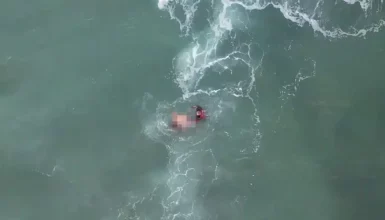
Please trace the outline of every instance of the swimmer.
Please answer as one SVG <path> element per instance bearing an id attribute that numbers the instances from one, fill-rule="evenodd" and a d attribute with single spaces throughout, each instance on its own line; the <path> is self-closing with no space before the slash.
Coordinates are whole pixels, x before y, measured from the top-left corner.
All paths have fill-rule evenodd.
<path id="1" fill-rule="evenodd" d="M 195 119 L 192 118 L 185 114 L 178 114 L 175 112 L 172 113 L 172 118 L 171 127 L 179 129 L 185 130 L 186 128 L 195 127 L 196 123 L 207 118 L 207 116 L 204 109 L 201 106 L 197 105 L 196 106 L 192 106 L 196 111 L 195 115 Z"/>
<path id="2" fill-rule="evenodd" d="M 196 112 L 195 121 L 198 122 L 198 121 L 206 119 L 207 117 L 205 110 L 200 106 L 198 105 L 194 105 L 196 106 L 192 106 L 192 108 L 195 108 Z"/>
<path id="3" fill-rule="evenodd" d="M 172 120 L 171 127 L 184 130 L 185 129 L 190 127 L 194 127 L 195 125 L 195 120 L 191 120 L 191 119 L 188 115 L 182 114 L 178 114 L 175 112 L 173 112 L 172 115 Z"/>

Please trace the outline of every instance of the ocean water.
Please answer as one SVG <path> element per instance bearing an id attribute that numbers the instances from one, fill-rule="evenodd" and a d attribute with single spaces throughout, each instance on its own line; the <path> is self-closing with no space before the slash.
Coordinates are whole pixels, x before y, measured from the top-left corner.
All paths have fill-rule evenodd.
<path id="1" fill-rule="evenodd" d="M 37 0 L 32 2 L 21 0 L 0 1 L 0 219 L 5 220 L 193 220 L 243 220 L 298 220 L 302 219 L 323 220 L 383 219 L 385 198 L 385 137 L 385 29 L 385 3 L 381 0 L 294 1 L 290 0 L 133 0 L 91 1 Z M 202 105 L 208 111 L 208 120 L 185 132 L 176 132 L 168 127 L 172 111 L 192 114 L 191 105 Z"/>

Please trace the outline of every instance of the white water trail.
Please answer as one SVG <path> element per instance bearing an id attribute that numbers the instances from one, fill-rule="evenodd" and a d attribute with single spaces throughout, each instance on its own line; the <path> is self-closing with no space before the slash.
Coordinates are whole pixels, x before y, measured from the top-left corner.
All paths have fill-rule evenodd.
<path id="1" fill-rule="evenodd" d="M 182 91 L 182 96 L 178 99 L 171 103 L 159 103 L 155 115 L 155 120 L 145 124 L 144 131 L 148 137 L 167 146 L 170 156 L 168 168 L 169 176 L 165 184 L 170 192 L 167 197 L 162 198 L 163 215 L 161 219 L 202 219 L 201 213 L 205 210 L 200 204 L 197 195 L 199 185 L 204 181 L 213 182 L 217 180 L 218 163 L 216 156 L 209 143 L 212 135 L 216 130 L 215 124 L 228 109 L 236 108 L 235 99 L 244 98 L 249 100 L 254 110 L 251 118 L 253 139 L 252 150 L 243 149 L 239 150 L 244 153 L 253 153 L 257 152 L 262 135 L 259 130 L 259 116 L 257 95 L 253 94 L 255 90 L 255 80 L 264 57 L 263 51 L 252 42 L 242 42 L 235 45 L 230 52 L 218 53 L 224 41 L 235 42 L 236 38 L 236 31 L 239 25 L 232 16 L 236 6 L 245 9 L 250 12 L 256 10 L 263 10 L 270 5 L 279 10 L 285 18 L 301 26 L 308 24 L 317 32 L 328 38 L 363 37 L 369 32 L 379 31 L 385 24 L 385 20 L 380 20 L 367 28 L 357 30 L 353 28 L 350 32 L 337 28 L 328 29 L 320 24 L 319 16 L 323 0 L 318 1 L 309 13 L 298 4 L 293 4 L 288 1 L 276 2 L 244 0 L 235 1 L 231 0 L 211 1 L 211 5 L 214 10 L 212 17 L 208 19 L 209 27 L 201 32 L 197 33 L 192 33 L 192 26 L 194 22 L 196 12 L 203 0 L 158 0 L 159 9 L 167 11 L 172 19 L 178 22 L 182 33 L 186 36 L 191 36 L 192 40 L 191 44 L 182 51 L 174 60 L 175 82 Z M 178 105 L 189 105 L 192 100 L 201 100 L 207 104 L 211 116 L 210 121 L 201 134 L 194 136 L 179 136 L 169 130 L 167 121 L 169 112 Z M 214 74 L 212 69 L 217 69 L 216 73 L 233 74 L 233 66 L 240 66 L 247 67 L 247 73 L 235 73 L 244 75 L 242 80 L 223 85 L 212 85 L 208 88 L 200 87 L 202 81 L 211 74 Z M 296 90 L 299 82 L 305 78 L 315 75 L 304 75 L 299 71 L 294 84 L 286 86 L 292 91 Z M 184 19 L 179 18 L 176 14 L 176 7 L 183 8 Z M 208 168 L 210 175 L 203 181 L 201 174 Z M 250 54 L 259 49 L 261 54 L 256 60 Z M 284 92 L 286 97 L 282 96 L 283 101 L 290 97 L 290 92 Z M 227 102 L 221 101 L 224 99 L 231 100 Z"/>
<path id="2" fill-rule="evenodd" d="M 379 32 L 385 25 L 385 18 L 378 19 L 373 23 L 361 28 L 352 27 L 348 30 L 344 30 L 338 27 L 327 27 L 323 24 L 328 18 L 323 16 L 323 14 L 328 14 L 323 12 L 324 0 L 319 0 L 313 4 L 306 1 L 299 1 L 283 0 L 279 1 L 251 0 L 221 0 L 221 4 L 225 5 L 225 7 L 240 6 L 249 11 L 258 10 L 265 10 L 269 5 L 279 10 L 285 18 L 293 22 L 302 27 L 306 24 L 310 25 L 315 33 L 321 33 L 324 37 L 332 39 L 335 38 L 358 37 L 365 37 L 368 32 Z M 192 0 L 160 0 L 160 5 L 159 9 L 168 11 L 172 20 L 175 20 L 179 23 L 181 31 L 188 35 L 190 32 L 194 17 L 194 14 L 200 1 Z M 366 16 L 369 14 L 369 10 L 373 7 L 373 0 L 343 0 L 349 5 L 359 2 L 362 9 Z M 181 5 L 183 6 L 186 19 L 183 21 L 175 15 L 175 10 L 176 5 Z M 383 5 L 383 0 L 382 0 L 377 7 L 377 11 L 380 12 Z M 212 0 L 212 6 L 216 1 Z M 311 4 L 308 8 L 304 6 Z M 223 18 L 222 22 L 227 22 Z M 319 17 L 323 19 L 316 19 Z"/>
<path id="3" fill-rule="evenodd" d="M 254 153 L 258 150 L 261 135 L 258 128 L 259 122 L 259 117 L 256 100 L 250 95 L 254 88 L 255 75 L 263 58 L 263 54 L 257 59 L 252 58 L 251 53 L 255 50 L 260 50 L 258 46 L 251 42 L 238 44 L 230 52 L 219 54 L 218 50 L 224 40 L 234 41 L 235 37 L 228 34 L 236 27 L 228 10 L 231 4 L 216 4 L 217 18 L 210 21 L 210 27 L 200 33 L 193 33 L 193 42 L 174 59 L 175 81 L 182 91 L 182 97 L 171 103 L 159 103 L 155 116 L 155 120 L 145 125 L 144 133 L 155 141 L 163 143 L 168 148 L 170 159 L 168 167 L 169 175 L 166 185 L 170 193 L 167 197 L 162 199 L 163 215 L 161 219 L 200 219 L 204 208 L 199 203 L 197 196 L 199 184 L 209 184 L 217 179 L 218 162 L 210 144 L 211 137 L 216 131 L 215 125 L 228 110 L 236 108 L 233 100 L 241 98 L 248 98 L 254 110 L 252 118 L 252 131 L 249 133 L 254 134 L 253 142 L 249 146 L 239 151 Z M 198 99 L 204 104 L 210 115 L 210 119 L 202 132 L 193 136 L 180 136 L 169 131 L 167 127 L 167 115 L 171 109 L 179 105 L 187 105 L 194 99 Z M 214 85 L 210 88 L 199 88 L 200 82 L 209 74 L 214 74 L 210 69 L 214 68 L 219 69 L 225 74 L 233 74 L 232 67 L 239 65 L 249 70 L 241 76 L 242 80 L 233 82 L 229 85 Z M 182 5 L 186 16 L 185 23 L 177 19 L 183 30 L 189 33 L 195 11 L 200 1 L 179 1 Z M 171 4 L 176 1 L 159 1 L 160 8 L 169 10 L 172 16 L 175 9 Z M 206 173 L 203 180 L 202 173 Z"/>

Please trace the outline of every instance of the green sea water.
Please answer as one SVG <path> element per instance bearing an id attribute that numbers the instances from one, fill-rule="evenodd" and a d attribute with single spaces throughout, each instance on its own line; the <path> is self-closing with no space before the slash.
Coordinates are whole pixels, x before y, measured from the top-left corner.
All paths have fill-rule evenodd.
<path id="1" fill-rule="evenodd" d="M 40 0 L 36 1 L 8 0 L 0 4 L 0 220 L 51 220 L 194 219 L 323 220 L 382 219 L 384 202 L 385 132 L 385 82 L 384 67 L 385 53 L 384 10 L 382 1 L 272 1 L 232 0 L 210 1 L 182 0 L 158 1 L 84 1 Z M 190 105 L 201 104 L 208 111 L 209 119 L 186 132 L 178 132 L 168 128 L 171 111 L 191 113 Z"/>

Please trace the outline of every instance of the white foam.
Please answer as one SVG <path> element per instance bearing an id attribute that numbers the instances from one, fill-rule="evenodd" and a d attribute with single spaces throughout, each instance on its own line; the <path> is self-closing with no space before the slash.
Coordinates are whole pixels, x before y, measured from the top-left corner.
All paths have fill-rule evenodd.
<path id="1" fill-rule="evenodd" d="M 358 2 L 359 2 L 360 5 L 363 10 L 366 11 L 370 8 L 371 8 L 373 2 L 371 1 L 373 0 L 342 0 L 348 4 L 354 4 Z M 380 0 L 382 1 L 384 0 Z"/>
<path id="2" fill-rule="evenodd" d="M 169 104 L 161 104 L 157 107 L 155 120 L 147 125 L 146 134 L 153 139 L 163 143 L 167 146 L 170 153 L 169 169 L 169 178 L 166 183 L 170 193 L 168 197 L 162 200 L 164 215 L 161 219 L 172 219 L 176 218 L 193 219 L 199 218 L 199 209 L 195 203 L 196 184 L 199 178 L 197 174 L 202 170 L 198 155 L 203 153 L 210 154 L 213 169 L 215 169 L 212 181 L 218 178 L 217 174 L 218 166 L 214 153 L 205 143 L 210 137 L 211 132 L 215 131 L 214 127 L 208 127 L 204 136 L 192 137 L 176 137 L 167 132 L 166 116 L 178 103 L 188 103 L 192 98 L 205 96 L 210 104 L 218 106 L 212 108 L 210 112 L 212 117 L 209 121 L 216 122 L 224 112 L 223 102 L 215 102 L 215 98 L 222 99 L 228 96 L 236 98 L 247 98 L 254 108 L 251 134 L 254 134 L 253 145 L 253 152 L 257 151 L 262 134 L 259 130 L 260 121 L 256 98 L 253 94 L 255 87 L 256 75 L 264 58 L 263 54 L 255 60 L 250 54 L 254 46 L 251 42 L 241 43 L 230 52 L 218 55 L 218 50 L 224 40 L 234 40 L 233 34 L 241 26 L 247 25 L 233 18 L 238 16 L 234 6 L 240 6 L 247 11 L 262 10 L 269 6 L 278 9 L 285 18 L 300 26 L 308 24 L 317 32 L 328 38 L 357 37 L 365 36 L 369 32 L 379 31 L 385 24 L 383 19 L 365 29 L 352 29 L 348 32 L 338 28 L 326 29 L 322 24 L 318 16 L 322 14 L 322 0 L 315 3 L 313 8 L 304 10 L 297 1 L 291 4 L 287 1 L 275 2 L 244 0 L 231 0 L 211 1 L 214 10 L 213 17 L 208 20 L 209 27 L 199 33 L 191 33 L 193 22 L 200 0 L 159 0 L 158 5 L 160 9 L 168 11 L 171 18 L 179 23 L 181 32 L 186 36 L 191 36 L 192 42 L 174 59 L 175 81 L 182 91 L 182 97 Z M 220 67 L 231 70 L 233 65 L 246 65 L 250 71 L 245 74 L 244 80 L 221 87 L 214 87 L 210 89 L 203 89 L 199 87 L 200 83 L 209 72 L 207 70 L 213 67 Z M 310 73 L 299 71 L 294 83 L 283 88 L 281 99 L 285 102 L 292 96 L 297 89 L 299 82 L 315 74 L 315 61 L 314 70 Z M 176 6 L 180 6 L 184 12 L 184 18 L 176 17 L 175 11 Z M 173 138 L 171 140 L 164 141 L 165 135 Z M 360 3 L 366 3 L 366 0 L 360 0 Z M 250 153 L 242 148 L 243 153 Z M 226 132 L 230 138 L 233 134 Z M 236 107 L 230 102 L 229 106 Z"/>
<path id="3" fill-rule="evenodd" d="M 351 27 L 350 31 L 336 27 L 329 29 L 321 25 L 323 21 L 315 19 L 317 10 L 322 12 L 321 5 L 322 0 L 317 1 L 317 2 L 313 9 L 305 9 L 300 7 L 300 1 L 291 3 L 292 2 L 286 1 L 279 2 L 256 0 L 221 0 L 223 7 L 223 9 L 217 16 L 219 27 L 224 30 L 231 30 L 233 25 L 230 18 L 226 16 L 226 10 L 233 5 L 241 6 L 245 9 L 250 11 L 255 10 L 264 10 L 267 6 L 272 6 L 280 11 L 284 17 L 302 27 L 306 23 L 312 27 L 314 31 L 321 33 L 324 37 L 331 38 L 358 37 L 365 37 L 368 32 L 377 32 L 385 26 L 385 22 L 383 19 L 379 19 L 375 22 L 370 24 L 365 27 L 359 28 Z M 189 34 L 194 18 L 194 14 L 200 1 L 191 0 L 186 3 L 186 0 L 174 0 L 173 3 L 182 5 L 185 12 L 186 18 L 184 22 L 175 16 L 174 11 L 174 7 L 170 5 L 170 4 L 166 7 L 170 15 L 171 19 L 178 21 L 181 30 L 185 35 Z M 343 0 L 348 4 L 352 4 L 359 2 L 364 12 L 368 12 L 368 9 L 372 8 L 372 0 Z M 159 4 L 160 4 L 166 0 L 159 0 Z M 383 0 L 381 0 L 381 5 L 383 4 Z"/>
<path id="4" fill-rule="evenodd" d="M 169 175 L 165 183 L 170 193 L 168 196 L 161 199 L 161 204 L 163 208 L 163 215 L 161 219 L 173 219 L 177 217 L 184 219 L 190 219 L 199 218 L 201 211 L 201 207 L 196 203 L 195 198 L 197 190 L 197 184 L 202 182 L 200 175 L 203 170 L 211 169 L 211 175 L 205 175 L 206 181 L 210 183 L 216 180 L 217 171 L 218 165 L 213 151 L 208 147 L 207 142 L 215 130 L 212 126 L 224 116 L 227 110 L 233 110 L 235 107 L 231 97 L 236 97 L 233 93 L 232 89 L 227 88 L 225 89 L 216 89 L 202 90 L 198 89 L 189 93 L 189 97 L 182 97 L 171 103 L 158 103 L 155 113 L 148 115 L 144 123 L 144 131 L 148 137 L 157 142 L 163 143 L 168 149 L 170 158 L 168 168 Z M 209 110 L 210 122 L 206 123 L 207 127 L 200 129 L 201 131 L 192 136 L 180 136 L 177 134 L 170 135 L 166 133 L 167 127 L 159 126 L 159 123 L 164 123 L 171 110 L 179 105 L 189 104 L 190 99 L 200 96 L 202 104 Z M 150 200 L 150 192 L 148 195 L 131 197 L 129 206 L 134 210 L 145 201 Z M 147 94 L 143 96 L 143 106 L 148 106 L 148 101 L 154 102 L 150 99 L 151 95 Z M 117 214 L 123 219 L 125 211 Z M 150 108 L 146 107 L 146 111 L 150 112 Z M 139 217 L 139 213 L 134 213 Z M 201 160 L 206 157 L 205 161 Z"/>
<path id="5" fill-rule="evenodd" d="M 255 152 L 259 145 L 260 132 L 258 128 L 259 120 L 256 103 L 250 94 L 253 88 L 255 81 L 255 76 L 261 60 L 253 60 L 250 54 L 253 45 L 245 43 L 239 45 L 231 52 L 218 56 L 217 51 L 222 41 L 230 37 L 227 33 L 238 27 L 243 22 L 233 22 L 233 16 L 237 16 L 236 11 L 228 11 L 231 3 L 223 0 L 221 4 L 216 5 L 217 9 L 217 17 L 209 22 L 209 27 L 201 33 L 193 33 L 193 42 L 174 59 L 175 81 L 181 89 L 183 93 L 182 97 L 168 106 L 175 106 L 177 103 L 186 102 L 193 97 L 202 96 L 207 97 L 209 101 L 208 105 L 215 105 L 216 96 L 219 100 L 216 105 L 210 108 L 210 123 L 215 123 L 225 112 L 225 108 L 236 108 L 233 104 L 227 102 L 223 99 L 227 96 L 248 98 L 255 109 L 254 114 L 254 131 L 250 133 L 255 135 L 255 138 L 253 150 Z M 195 204 L 195 195 L 198 173 L 202 172 L 202 164 L 199 162 L 200 154 L 208 154 L 211 158 L 211 166 L 214 170 L 211 182 L 217 178 L 217 172 L 218 166 L 213 152 L 210 148 L 206 148 L 205 141 L 209 138 L 214 129 L 213 127 L 204 137 L 198 136 L 196 140 L 192 137 L 182 138 L 181 137 L 173 139 L 172 143 L 165 143 L 169 150 L 170 154 L 170 162 L 169 169 L 170 177 L 166 183 L 170 191 L 170 195 L 161 202 L 164 209 L 164 215 L 162 219 L 173 219 L 177 217 L 188 219 L 199 216 L 199 211 Z M 223 67 L 223 69 L 231 69 L 232 65 L 238 65 L 240 64 L 247 66 L 250 71 L 245 73 L 244 81 L 238 82 L 234 82 L 234 86 L 227 86 L 203 90 L 199 88 L 199 83 L 205 76 L 207 70 L 212 67 Z M 180 25 L 181 30 L 187 35 L 191 29 L 195 10 L 200 1 L 178 1 L 176 0 L 166 6 L 172 19 L 177 20 Z M 156 124 L 164 121 L 160 115 L 156 123 L 149 124 L 146 131 L 147 135 L 154 139 L 160 140 L 162 135 L 160 133 L 164 128 Z M 172 4 L 180 3 L 185 11 L 186 20 L 182 21 L 174 15 L 174 7 Z M 159 107 L 156 114 L 158 115 L 162 114 Z M 161 4 L 164 9 L 166 4 Z"/>
<path id="6" fill-rule="evenodd" d="M 245 4 L 240 1 L 231 1 L 231 5 L 232 4 L 242 5 L 241 6 L 248 10 L 260 10 L 264 9 L 270 5 L 280 10 L 280 11 L 285 18 L 295 23 L 300 26 L 302 26 L 307 23 L 312 27 L 315 32 L 319 32 L 325 37 L 333 38 L 354 37 L 363 37 L 369 32 L 378 32 L 385 24 L 384 20 L 380 20 L 376 23 L 371 24 L 368 28 L 364 29 L 357 30 L 353 28 L 351 32 L 344 31 L 340 28 L 334 28 L 330 30 L 326 29 L 327 28 L 321 26 L 319 21 L 314 19 L 314 14 L 310 15 L 304 12 L 305 11 L 296 5 L 292 6 L 287 1 L 281 4 L 271 3 L 259 4 L 259 1 L 256 1 L 252 4 Z M 317 3 L 316 8 L 320 7 Z M 231 0 L 223 0 L 225 1 L 229 1 Z"/>
<path id="7" fill-rule="evenodd" d="M 159 0 L 158 3 L 158 8 L 161 9 L 165 9 L 165 8 L 168 4 L 170 0 Z"/>
<path id="8" fill-rule="evenodd" d="M 171 19 L 176 21 L 178 22 L 180 26 L 180 30 L 186 35 L 190 34 L 191 26 L 196 11 L 199 4 L 201 0 L 158 0 L 158 7 L 159 9 L 168 11 Z M 176 5 L 178 5 L 182 6 L 184 14 L 184 19 L 182 19 L 178 18 L 175 14 L 175 9 Z"/>

